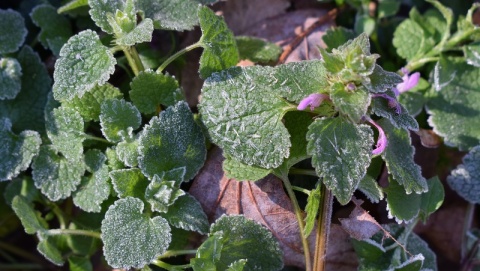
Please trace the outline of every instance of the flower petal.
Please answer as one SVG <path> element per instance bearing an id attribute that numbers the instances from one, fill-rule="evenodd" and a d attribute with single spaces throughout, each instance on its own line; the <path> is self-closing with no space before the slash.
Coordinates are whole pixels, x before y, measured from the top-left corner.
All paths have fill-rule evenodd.
<path id="1" fill-rule="evenodd" d="M 387 145 L 388 144 L 386 135 L 385 134 L 383 129 L 376 123 L 371 119 L 369 118 L 367 118 L 368 122 L 369 122 L 377 128 L 379 132 L 379 135 L 377 140 L 376 147 L 372 152 L 373 155 L 378 155 L 382 153 L 385 149 Z"/>

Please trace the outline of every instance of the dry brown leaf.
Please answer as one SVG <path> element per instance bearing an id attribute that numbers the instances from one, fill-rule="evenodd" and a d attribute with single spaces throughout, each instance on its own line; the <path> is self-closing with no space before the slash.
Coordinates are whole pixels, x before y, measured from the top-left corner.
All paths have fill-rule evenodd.
<path id="1" fill-rule="evenodd" d="M 326 271 L 352 271 L 357 270 L 358 266 L 358 259 L 356 254 L 351 243 L 349 234 L 342 229 L 339 225 L 335 224 L 331 224 L 329 239 L 326 256 L 327 260 L 326 265 Z"/>
<path id="2" fill-rule="evenodd" d="M 440 136 L 436 134 L 433 130 L 424 129 L 420 128 L 419 130 L 415 132 L 420 138 L 422 146 L 426 147 L 427 148 L 435 148 L 439 147 L 442 142 Z"/>
<path id="3" fill-rule="evenodd" d="M 381 228 L 378 222 L 365 210 L 358 205 L 356 205 L 349 216 L 349 218 L 343 218 L 339 219 L 342 225 L 342 228 L 352 237 L 358 240 L 370 239 L 374 234 L 378 232 Z"/>
<path id="4" fill-rule="evenodd" d="M 210 222 L 212 222 L 223 214 L 243 214 L 248 218 L 257 221 L 269 229 L 278 240 L 284 253 L 284 261 L 286 265 L 304 267 L 304 259 L 302 245 L 300 240 L 298 224 L 290 200 L 283 189 L 282 181 L 274 176 L 269 176 L 256 182 L 239 182 L 234 179 L 230 179 L 225 176 L 222 167 L 223 158 L 222 151 L 216 147 L 210 151 L 205 165 L 195 179 L 189 191 L 201 204 L 208 217 Z M 310 238 L 311 251 L 314 252 L 314 239 Z"/>

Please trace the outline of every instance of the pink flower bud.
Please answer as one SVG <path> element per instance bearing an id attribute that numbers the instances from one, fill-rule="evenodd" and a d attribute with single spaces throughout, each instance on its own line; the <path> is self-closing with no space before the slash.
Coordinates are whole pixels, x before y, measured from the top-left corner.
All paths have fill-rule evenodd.
<path id="1" fill-rule="evenodd" d="M 311 112 L 323 102 L 323 100 L 328 100 L 329 98 L 329 96 L 325 94 L 315 93 L 313 94 L 311 94 L 305 98 L 301 100 L 297 108 L 299 110 L 305 110 L 309 105 Z"/>

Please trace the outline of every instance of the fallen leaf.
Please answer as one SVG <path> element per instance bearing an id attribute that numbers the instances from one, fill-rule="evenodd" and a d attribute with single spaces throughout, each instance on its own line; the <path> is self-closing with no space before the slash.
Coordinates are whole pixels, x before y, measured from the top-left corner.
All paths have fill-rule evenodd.
<path id="1" fill-rule="evenodd" d="M 362 240 L 369 239 L 382 228 L 379 224 L 367 211 L 360 207 L 362 201 L 353 200 L 356 206 L 352 211 L 348 218 L 339 218 L 343 229 L 352 237 L 358 240 Z"/>
<path id="2" fill-rule="evenodd" d="M 415 132 L 420 138 L 422 146 L 426 147 L 427 148 L 435 148 L 439 147 L 442 142 L 440 136 L 436 134 L 433 130 L 424 129 L 420 128 L 419 130 Z"/>
<path id="3" fill-rule="evenodd" d="M 351 239 L 348 233 L 339 225 L 335 224 L 331 224 L 329 236 L 329 240 L 327 244 L 327 252 L 326 256 L 327 260 L 325 269 L 328 271 L 352 271 L 357 270 L 358 266 L 358 259 L 356 254 L 351 243 Z"/>

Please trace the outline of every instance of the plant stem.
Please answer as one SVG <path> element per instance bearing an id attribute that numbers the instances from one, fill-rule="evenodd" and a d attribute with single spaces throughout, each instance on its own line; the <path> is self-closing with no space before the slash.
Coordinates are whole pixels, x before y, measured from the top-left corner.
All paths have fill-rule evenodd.
<path id="1" fill-rule="evenodd" d="M 301 192 L 307 195 L 310 195 L 311 193 L 311 191 L 307 189 L 305 189 L 301 187 L 296 186 L 292 186 L 292 188 L 293 190 Z"/>
<path id="2" fill-rule="evenodd" d="M 51 229 L 46 231 L 46 234 L 51 235 L 63 235 L 67 234 L 72 235 L 81 235 L 96 238 L 101 239 L 101 235 L 99 232 L 95 232 L 87 230 L 69 229 Z"/>
<path id="3" fill-rule="evenodd" d="M 191 264 L 179 265 L 172 265 L 159 260 L 155 260 L 151 263 L 159 267 L 169 270 L 177 270 L 181 268 L 186 269 L 191 267 Z"/>
<path id="4" fill-rule="evenodd" d="M 465 219 L 463 225 L 462 234 L 461 255 L 461 260 L 463 261 L 467 255 L 468 251 L 467 243 L 468 239 L 468 238 L 467 234 L 471 227 L 474 216 L 475 210 L 475 204 L 471 203 L 469 203 L 466 210 Z"/>
<path id="5" fill-rule="evenodd" d="M 61 230 L 66 228 L 66 220 L 63 211 L 59 208 L 57 204 L 53 203 L 50 204 L 50 205 L 52 208 L 53 213 L 54 213 L 57 218 L 59 222 Z"/>
<path id="6" fill-rule="evenodd" d="M 133 45 L 130 47 L 122 47 L 122 49 L 133 72 L 135 76 L 137 76 L 139 72 L 144 70 L 144 67 L 142 62 L 139 57 L 138 53 Z"/>
<path id="7" fill-rule="evenodd" d="M 330 190 L 328 190 L 325 186 L 322 181 L 319 185 L 321 185 L 321 207 L 319 211 L 317 224 L 316 239 L 315 251 L 314 258 L 314 271 L 324 271 L 326 262 L 325 260 L 327 249 L 331 219 L 332 210 L 333 206 L 333 196 Z"/>
<path id="8" fill-rule="evenodd" d="M 95 136 L 88 134 L 84 134 L 85 139 L 90 140 L 98 141 L 103 143 L 112 144 L 114 144 L 105 139 L 100 137 Z"/>
<path id="9" fill-rule="evenodd" d="M 283 183 L 292 203 L 297 220 L 299 227 L 300 239 L 301 237 L 302 245 L 304 250 L 305 262 L 305 270 L 308 271 L 312 271 L 310 252 L 309 246 L 308 242 L 307 237 L 304 236 L 304 221 L 302 215 L 302 211 L 295 196 L 292 186 L 288 178 L 288 176 L 281 176 Z"/>
<path id="10" fill-rule="evenodd" d="M 289 170 L 289 174 L 302 175 L 306 175 L 311 176 L 318 177 L 318 176 L 314 170 L 305 169 L 293 168 L 293 167 Z"/>
<path id="11" fill-rule="evenodd" d="M 181 255 L 196 254 L 197 250 L 195 249 L 191 250 L 169 250 L 167 251 L 160 257 L 161 259 L 164 258 L 172 257 Z"/>
<path id="12" fill-rule="evenodd" d="M 44 266 L 42 266 L 38 264 L 18 263 L 14 263 L 16 264 L 0 264 L 0 270 L 13 270 L 17 269 L 22 270 L 28 269 L 35 270 L 44 270 Z"/>
<path id="13" fill-rule="evenodd" d="M 202 43 L 200 42 L 198 42 L 188 46 L 174 54 L 164 61 L 159 67 L 156 72 L 159 73 L 160 73 L 172 62 L 177 58 L 183 54 L 192 50 L 196 48 L 202 47 Z"/>

